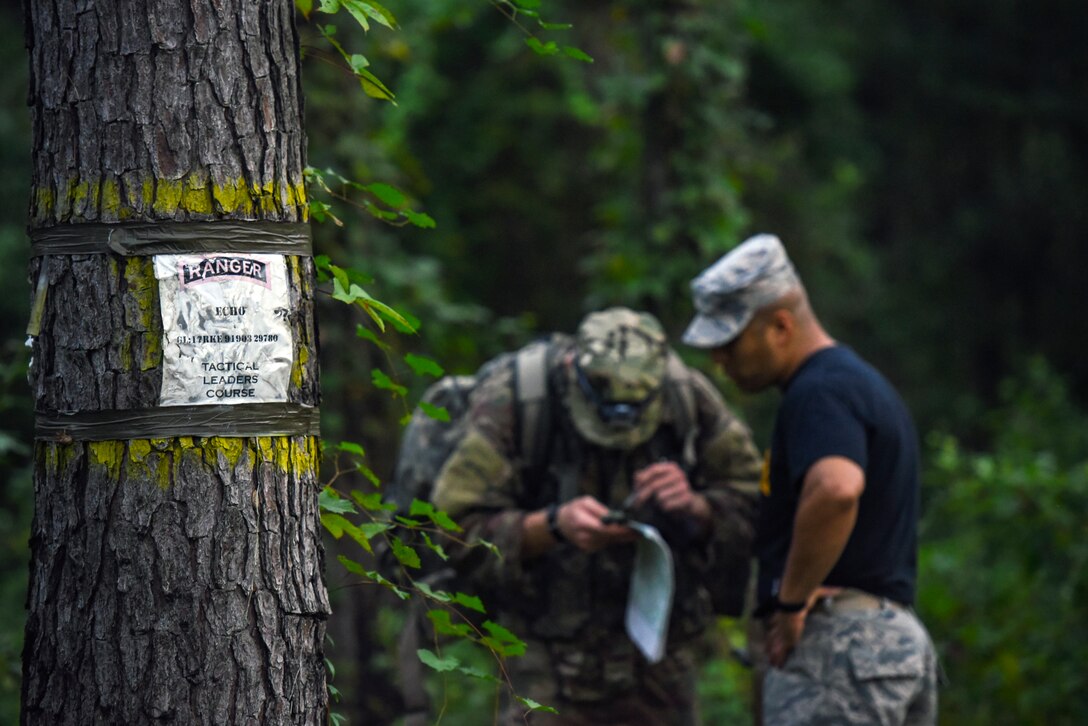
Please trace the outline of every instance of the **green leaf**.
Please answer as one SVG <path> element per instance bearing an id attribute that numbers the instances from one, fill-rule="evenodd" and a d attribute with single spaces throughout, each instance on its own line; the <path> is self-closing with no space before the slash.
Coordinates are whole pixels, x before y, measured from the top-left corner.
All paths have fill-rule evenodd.
<path id="1" fill-rule="evenodd" d="M 448 555 L 440 544 L 434 542 L 426 532 L 421 532 L 426 547 L 435 553 L 438 557 L 444 561 L 449 559 Z"/>
<path id="2" fill-rule="evenodd" d="M 319 494 L 319 508 L 324 511 L 328 512 L 341 514 L 346 513 L 355 513 L 356 511 L 351 502 L 342 498 L 336 490 L 326 485 Z"/>
<path id="3" fill-rule="evenodd" d="M 357 325 L 356 332 L 357 337 L 368 341 L 374 344 L 384 351 L 389 351 L 393 347 L 383 341 L 371 330 L 360 324 L 361 325 Z"/>
<path id="4" fill-rule="evenodd" d="M 366 523 L 357 526 L 338 513 L 324 512 L 321 516 L 322 523 L 336 539 L 341 539 L 344 534 L 348 535 L 365 550 L 373 555 L 373 550 L 369 542 L 370 539 L 387 530 L 392 529 L 393 525 L 386 523 Z"/>
<path id="5" fill-rule="evenodd" d="M 358 74 L 370 65 L 369 60 L 364 56 L 360 54 L 353 54 L 349 56 L 348 61 L 349 65 L 354 73 Z M 348 181 L 343 179 L 342 179 L 342 181 Z"/>
<path id="6" fill-rule="evenodd" d="M 296 9 L 308 20 L 313 8 L 313 0 L 295 0 Z"/>
<path id="7" fill-rule="evenodd" d="M 435 524 L 440 527 L 449 531 L 459 532 L 463 531 L 459 525 L 443 511 L 436 509 L 431 503 L 416 499 L 413 499 L 409 511 L 409 516 L 426 516 Z"/>
<path id="8" fill-rule="evenodd" d="M 396 21 L 390 12 L 380 5 L 369 0 L 340 0 L 342 5 L 356 20 L 365 30 L 369 31 L 369 20 L 373 20 L 390 29 L 396 29 Z"/>
<path id="9" fill-rule="evenodd" d="M 363 90 L 369 96 L 381 100 L 387 100 L 394 103 L 395 95 L 372 73 L 365 70 L 356 71 L 356 75 L 360 80 Z"/>
<path id="10" fill-rule="evenodd" d="M 373 19 L 391 29 L 396 29 L 398 24 L 391 12 L 382 5 L 372 0 L 362 0 L 362 3 L 365 7 L 367 12 Z"/>
<path id="11" fill-rule="evenodd" d="M 343 523 L 348 522 L 341 515 L 330 513 L 322 513 L 320 517 L 322 525 L 326 528 L 335 539 L 340 539 L 344 532 Z"/>
<path id="12" fill-rule="evenodd" d="M 414 549 L 403 543 L 397 536 L 391 536 L 389 540 L 392 551 L 397 560 L 403 565 L 415 569 L 419 569 L 421 565 L 420 558 Z"/>
<path id="13" fill-rule="evenodd" d="M 411 325 L 408 319 L 394 309 L 383 303 L 375 299 L 368 296 L 366 305 L 368 310 L 372 309 L 380 313 L 381 317 L 394 323 L 398 330 L 405 326 L 404 332 L 414 333 L 415 329 Z"/>
<path id="14" fill-rule="evenodd" d="M 411 595 L 395 585 L 379 573 L 374 571 L 368 570 L 361 564 L 350 559 L 343 555 L 338 555 L 338 560 L 349 572 L 366 578 L 389 589 L 398 597 L 402 600 L 410 599 Z"/>
<path id="15" fill-rule="evenodd" d="M 412 368 L 415 374 L 420 375 L 429 375 L 437 378 L 442 376 L 445 371 L 438 363 L 429 358 L 409 353 L 404 356 L 405 362 Z"/>
<path id="16" fill-rule="evenodd" d="M 356 0 L 340 0 L 341 4 L 360 25 L 365 31 L 369 31 L 369 22 L 367 18 L 367 14 L 359 7 L 360 3 Z"/>
<path id="17" fill-rule="evenodd" d="M 320 12 L 331 14 L 336 13 L 340 7 L 340 0 L 320 0 Z"/>
<path id="18" fill-rule="evenodd" d="M 475 544 L 484 548 L 492 554 L 501 559 L 502 559 L 502 554 L 498 547 L 492 543 L 486 540 L 478 539 Z"/>
<path id="19" fill-rule="evenodd" d="M 374 281 L 372 276 L 361 270 L 357 270 L 354 268 L 346 268 L 336 267 L 335 264 L 330 264 L 329 269 L 334 271 L 339 270 L 337 277 L 345 289 L 349 287 L 349 283 L 354 283 L 357 285 L 368 285 Z M 364 290 L 363 296 L 370 297 Z"/>
<path id="20" fill-rule="evenodd" d="M 484 622 L 483 627 L 491 634 L 480 639 L 482 644 L 503 656 L 511 656 L 524 655 L 527 645 L 505 627 L 489 620 Z"/>
<path id="21" fill-rule="evenodd" d="M 562 51 L 565 55 L 576 60 L 588 63 L 593 63 L 594 59 L 583 51 L 578 48 L 570 46 L 563 46 Z"/>
<path id="22" fill-rule="evenodd" d="M 452 623 L 450 614 L 447 610 L 441 609 L 432 609 L 427 612 L 427 616 L 431 621 L 437 634 L 466 637 L 470 635 L 472 631 L 469 625 L 465 624 L 456 624 Z"/>
<path id="23" fill-rule="evenodd" d="M 343 555 L 338 555 L 337 559 L 347 570 L 353 574 L 368 577 L 370 572 L 361 564 Z"/>
<path id="24" fill-rule="evenodd" d="M 349 572 L 366 578 L 373 582 L 385 587 L 391 591 L 402 600 L 410 600 L 411 594 L 398 587 L 376 571 L 369 570 L 359 563 L 352 560 L 343 555 L 338 555 L 337 559 Z"/>
<path id="25" fill-rule="evenodd" d="M 471 596 L 461 592 L 456 592 L 454 596 L 454 601 L 458 604 L 481 613 L 485 613 L 486 611 L 480 598 L 475 596 Z"/>
<path id="26" fill-rule="evenodd" d="M 540 711 L 554 714 L 558 714 L 558 711 L 552 707 L 543 705 L 530 698 L 520 696 L 515 694 L 515 699 L 527 707 L 531 711 Z"/>
<path id="27" fill-rule="evenodd" d="M 372 216 L 385 222 L 394 223 L 400 219 L 400 215 L 398 212 L 385 209 L 378 206 L 368 201 L 363 200 L 364 209 Z"/>
<path id="28" fill-rule="evenodd" d="M 400 208 L 407 205 L 407 197 L 400 191 L 391 185 L 382 183 L 374 183 L 363 188 L 372 194 L 383 203 L 390 207 L 396 208 Z"/>
<path id="29" fill-rule="evenodd" d="M 390 320 L 397 331 L 406 334 L 415 334 L 419 330 L 421 323 L 419 319 L 412 315 L 407 313 L 402 313 L 399 319 L 395 318 Z"/>
<path id="30" fill-rule="evenodd" d="M 346 277 L 346 272 L 337 268 L 333 268 L 337 273 L 334 280 L 333 298 L 347 304 L 355 304 L 360 300 L 364 301 L 364 308 L 375 303 L 374 299 L 361 287 L 357 284 L 343 281 L 342 277 Z"/>
<path id="31" fill-rule="evenodd" d="M 323 223 L 331 217 L 331 206 L 318 200 L 309 200 L 308 205 L 310 215 L 316 222 Z"/>
<path id="32" fill-rule="evenodd" d="M 429 417 L 440 422 L 450 422 L 451 419 L 448 410 L 444 407 L 439 407 L 424 401 L 420 401 L 419 406 L 422 411 Z"/>
<path id="33" fill-rule="evenodd" d="M 441 658 L 428 649 L 418 649 L 417 654 L 421 662 L 435 670 L 440 672 L 444 672 L 454 670 L 460 665 L 460 661 L 452 656 L 444 658 Z"/>
<path id="34" fill-rule="evenodd" d="M 417 227 L 425 229 L 431 229 L 436 227 L 435 220 L 425 213 L 416 212 L 411 210 L 403 210 L 402 213 L 408 220 L 412 224 Z"/>
<path id="35" fill-rule="evenodd" d="M 355 468 L 361 474 L 376 487 L 381 487 L 381 480 L 373 470 L 361 462 L 357 462 Z"/>
<path id="36" fill-rule="evenodd" d="M 368 540 L 376 536 L 393 528 L 391 524 L 380 522 L 369 522 L 359 525 L 356 529 Z"/>
<path id="37" fill-rule="evenodd" d="M 372 383 L 378 388 L 391 391 L 395 395 L 404 397 L 407 393 L 407 388 L 394 382 L 388 375 L 378 369 L 373 369 L 371 372 Z"/>
<path id="38" fill-rule="evenodd" d="M 333 277 L 336 284 L 338 284 L 342 290 L 346 291 L 350 288 L 351 282 L 348 272 L 339 266 L 334 265 L 330 265 L 329 270 Z"/>
<path id="39" fill-rule="evenodd" d="M 396 505 L 390 502 L 384 500 L 379 492 L 364 493 L 358 490 L 352 490 L 351 495 L 352 499 L 360 506 L 369 511 L 395 511 Z"/>
<path id="40" fill-rule="evenodd" d="M 365 451 L 359 444 L 345 441 L 341 441 L 337 446 L 338 450 L 354 454 L 360 457 L 365 457 Z"/>
<path id="41" fill-rule="evenodd" d="M 538 20 L 538 25 L 543 29 L 553 31 L 568 30 L 574 26 L 569 23 L 554 23 L 546 22 L 542 20 Z"/>
<path id="42" fill-rule="evenodd" d="M 442 590 L 435 590 L 427 583 L 421 580 L 412 581 L 415 587 L 427 597 L 442 603 L 447 603 L 452 601 L 452 596 L 448 593 Z"/>
<path id="43" fill-rule="evenodd" d="M 526 38 L 526 44 L 536 53 L 540 55 L 556 55 L 559 51 L 559 47 L 554 41 L 550 41 L 543 43 L 535 37 Z"/>
<path id="44" fill-rule="evenodd" d="M 501 642 L 517 645 L 524 647 L 525 644 L 513 633 L 503 626 L 493 621 L 488 620 L 483 623 L 483 628 L 489 632 L 491 636 Z"/>
<path id="45" fill-rule="evenodd" d="M 501 683 L 501 681 L 493 675 L 473 666 L 461 666 L 456 669 L 465 675 L 494 683 Z"/>

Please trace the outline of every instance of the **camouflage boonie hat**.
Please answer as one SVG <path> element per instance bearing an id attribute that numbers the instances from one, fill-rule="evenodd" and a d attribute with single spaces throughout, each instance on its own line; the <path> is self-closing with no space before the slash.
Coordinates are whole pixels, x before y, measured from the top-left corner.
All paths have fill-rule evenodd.
<path id="1" fill-rule="evenodd" d="M 683 335 L 683 342 L 694 347 L 713 348 L 726 344 L 742 332 L 757 310 L 779 299 L 792 290 L 801 286 L 800 280 L 779 238 L 769 234 L 760 234 L 752 237 L 728 253 L 694 279 L 691 284 L 694 305 L 697 314 Z"/>
<path id="2" fill-rule="evenodd" d="M 578 328 L 573 363 L 570 367 L 567 403 L 577 429 L 589 440 L 600 445 L 615 448 L 630 448 L 650 438 L 660 423 L 662 405 L 659 393 L 665 375 L 668 351 L 666 337 L 660 323 L 651 314 L 618 307 L 587 315 Z M 614 417 L 606 416 L 612 410 L 618 414 Z"/>

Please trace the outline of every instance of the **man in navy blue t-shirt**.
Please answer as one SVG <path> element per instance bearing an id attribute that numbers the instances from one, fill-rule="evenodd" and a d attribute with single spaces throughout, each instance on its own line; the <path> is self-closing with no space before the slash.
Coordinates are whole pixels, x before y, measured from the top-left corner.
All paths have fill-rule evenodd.
<path id="1" fill-rule="evenodd" d="M 771 666 L 762 683 L 762 712 L 766 724 L 866 723 L 883 724 L 928 724 L 936 722 L 936 659 L 928 633 L 914 614 L 920 455 L 914 425 L 905 404 L 884 377 L 855 353 L 830 337 L 814 314 L 802 284 L 778 237 L 760 234 L 746 241 L 697 277 L 691 284 L 697 315 L 683 336 L 685 343 L 710 350 L 715 362 L 746 392 L 777 386 L 783 391 L 765 471 L 755 545 L 759 565 L 757 617 L 764 618 L 766 655 Z"/>

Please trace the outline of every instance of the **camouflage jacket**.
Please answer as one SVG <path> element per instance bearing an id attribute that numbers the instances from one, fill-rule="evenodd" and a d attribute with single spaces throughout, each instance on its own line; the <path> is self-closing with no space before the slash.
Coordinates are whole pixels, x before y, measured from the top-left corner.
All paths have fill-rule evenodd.
<path id="1" fill-rule="evenodd" d="M 482 538 L 497 545 L 501 558 L 480 547 L 458 548 L 450 554 L 457 572 L 483 597 L 489 609 L 497 607 L 512 624 L 535 638 L 549 642 L 577 644 L 580 649 L 604 648 L 607 643 L 627 642 L 623 623 L 628 586 L 634 558 L 634 545 L 620 545 L 590 555 L 566 543 L 532 560 L 522 558 L 522 517 L 560 499 L 589 494 L 612 507 L 619 507 L 630 491 L 633 472 L 664 457 L 678 460 L 682 433 L 675 430 L 680 415 L 666 406 L 658 432 L 647 442 L 627 452 L 592 446 L 577 436 L 561 402 L 565 388 L 564 350 L 560 347 L 549 374 L 553 403 L 553 441 L 548 471 L 526 471 L 517 443 L 513 376 L 509 367 L 497 370 L 479 384 L 471 397 L 464 438 L 448 459 L 435 484 L 434 502 L 465 526 L 469 539 Z M 694 394 L 697 431 L 694 468 L 687 472 L 693 488 L 705 495 L 715 513 L 712 533 L 704 539 L 670 538 L 676 569 L 676 591 L 669 636 L 669 644 L 680 645 L 701 632 L 711 615 L 710 597 L 705 584 L 722 575 L 717 568 L 727 559 L 749 558 L 761 461 L 747 428 L 728 408 L 717 391 L 701 373 L 687 369 Z M 566 468 L 574 473 L 575 491 L 562 498 L 556 473 Z"/>

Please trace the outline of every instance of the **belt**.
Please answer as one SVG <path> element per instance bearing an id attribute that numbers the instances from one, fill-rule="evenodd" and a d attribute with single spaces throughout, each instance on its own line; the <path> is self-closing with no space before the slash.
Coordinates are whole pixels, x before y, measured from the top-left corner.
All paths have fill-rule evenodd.
<path id="1" fill-rule="evenodd" d="M 824 612 L 828 613 L 852 611 L 894 609 L 905 610 L 906 606 L 888 598 L 876 596 L 863 591 L 851 588 L 844 588 L 839 591 L 817 599 L 812 609 L 813 612 Z"/>

